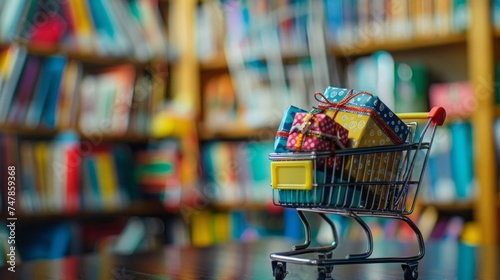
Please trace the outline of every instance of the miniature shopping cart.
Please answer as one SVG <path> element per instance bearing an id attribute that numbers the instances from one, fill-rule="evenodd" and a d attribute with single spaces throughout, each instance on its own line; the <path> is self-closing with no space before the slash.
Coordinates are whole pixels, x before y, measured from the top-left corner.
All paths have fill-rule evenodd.
<path id="1" fill-rule="evenodd" d="M 329 277 L 335 265 L 377 263 L 402 263 L 404 279 L 418 279 L 418 261 L 424 256 L 425 248 L 423 237 L 415 223 L 406 216 L 413 212 L 421 181 L 433 140 L 436 128 L 444 123 L 446 112 L 442 107 L 435 107 L 428 113 L 419 113 L 397 114 L 410 126 L 410 133 L 406 142 L 398 145 L 345 149 L 332 152 L 314 152 L 272 153 L 269 157 L 271 161 L 271 181 L 274 204 L 285 207 L 296 208 L 299 217 L 305 228 L 305 243 L 294 246 L 291 251 L 274 253 L 271 254 L 273 274 L 276 279 L 284 279 L 287 274 L 286 264 L 291 263 L 318 266 L 319 278 Z M 408 224 L 415 234 L 418 245 L 418 252 L 415 256 L 393 257 L 372 257 L 373 247 L 373 237 L 369 226 L 363 221 L 362 216 L 374 216 L 383 218 L 398 219 Z M 333 259 L 333 250 L 338 246 L 338 236 L 334 224 L 326 214 L 331 213 L 349 217 L 359 224 L 366 234 L 367 240 L 366 252 L 350 254 L 341 259 Z M 316 212 L 328 224 L 333 233 L 332 245 L 310 248 L 311 240 L 310 225 L 303 212 Z"/>

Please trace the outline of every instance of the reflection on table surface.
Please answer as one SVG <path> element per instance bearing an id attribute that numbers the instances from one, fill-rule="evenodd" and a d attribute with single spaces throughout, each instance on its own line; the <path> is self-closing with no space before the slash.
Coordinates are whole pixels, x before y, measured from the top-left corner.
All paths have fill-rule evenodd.
<path id="1" fill-rule="evenodd" d="M 291 250 L 292 243 L 283 239 L 271 239 L 250 243 L 234 243 L 202 248 L 184 247 L 166 247 L 159 251 L 123 256 L 105 254 L 66 258 L 61 260 L 39 261 L 17 265 L 15 273 L 9 272 L 5 266 L 0 270 L 0 279 L 118 279 L 248 279 L 273 279 L 269 253 Z M 419 264 L 419 279 L 498 279 L 498 249 L 490 247 L 484 249 L 451 242 L 427 242 L 426 247 L 426 254 Z M 403 279 L 403 271 L 399 263 L 383 264 L 339 265 L 335 266 L 332 275 L 332 279 Z M 415 253 L 417 245 L 395 242 L 386 241 L 375 243 L 374 256 L 402 256 Z M 287 264 L 288 274 L 285 279 L 317 279 L 318 269 L 314 266 Z M 365 244 L 347 244 L 340 244 L 334 256 L 343 258 L 348 250 L 363 250 Z"/>

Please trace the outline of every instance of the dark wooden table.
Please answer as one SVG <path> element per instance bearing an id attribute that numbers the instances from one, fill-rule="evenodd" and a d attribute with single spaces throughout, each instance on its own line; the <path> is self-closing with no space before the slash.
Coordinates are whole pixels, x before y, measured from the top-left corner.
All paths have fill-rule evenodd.
<path id="1" fill-rule="evenodd" d="M 202 248 L 184 247 L 166 247 L 158 251 L 124 256 L 120 255 L 98 254 L 47 261 L 40 261 L 18 264 L 14 273 L 7 270 L 8 265 L 0 269 L 0 279 L 54 279 L 103 279 L 107 280 L 146 279 L 273 279 L 269 254 L 290 249 L 293 244 L 283 239 L 270 239 L 251 243 L 235 243 Z M 428 242 L 426 246 L 426 255 L 419 263 L 419 279 L 499 279 L 498 250 L 490 246 L 479 248 L 451 242 Z M 332 279 L 404 279 L 400 263 L 381 264 L 336 265 L 332 273 Z M 375 244 L 374 255 L 394 255 L 412 253 L 416 245 L 387 241 Z M 288 264 L 287 269 L 289 273 L 285 279 L 318 279 L 318 270 L 316 266 L 311 266 Z M 342 244 L 338 248 L 341 257 L 345 251 L 359 247 L 359 244 Z"/>

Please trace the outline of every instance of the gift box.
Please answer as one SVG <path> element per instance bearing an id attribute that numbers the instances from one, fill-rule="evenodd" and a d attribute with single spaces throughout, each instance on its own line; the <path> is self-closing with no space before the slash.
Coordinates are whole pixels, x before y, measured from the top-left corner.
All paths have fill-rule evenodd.
<path id="1" fill-rule="evenodd" d="M 283 153 L 290 152 L 286 147 L 286 146 L 290 131 L 292 127 L 293 121 L 296 113 L 301 112 L 308 112 L 305 110 L 301 109 L 294 106 L 290 106 L 284 113 L 275 138 L 274 147 L 274 151 L 277 153 Z"/>
<path id="2" fill-rule="evenodd" d="M 293 151 L 334 151 L 336 147 L 342 149 L 348 140 L 348 131 L 344 128 L 336 123 L 331 117 L 323 113 L 313 111 L 309 113 L 296 113 L 295 116 L 287 143 L 287 149 Z"/>
<path id="3" fill-rule="evenodd" d="M 340 88 L 328 87 L 324 94 L 316 93 L 315 97 L 319 102 L 318 107 L 326 110 L 325 113 L 330 116 L 338 123 L 344 127 L 349 131 L 349 141 L 347 147 L 354 148 L 390 145 L 405 143 L 410 131 L 409 127 L 389 108 L 376 96 L 368 92 L 344 89 Z M 350 156 L 344 160 L 344 177 L 348 174 L 357 181 L 387 181 L 393 179 L 396 174 L 401 156 L 399 153 L 379 153 L 377 154 Z"/>
<path id="4" fill-rule="evenodd" d="M 388 107 L 376 96 L 368 92 L 338 88 L 328 87 L 323 95 L 318 98 L 320 108 L 325 108 L 328 115 L 332 116 L 334 120 L 349 130 L 349 136 L 350 140 L 349 147 L 355 148 L 396 144 L 401 144 L 405 142 L 410 131 L 408 126 Z"/>

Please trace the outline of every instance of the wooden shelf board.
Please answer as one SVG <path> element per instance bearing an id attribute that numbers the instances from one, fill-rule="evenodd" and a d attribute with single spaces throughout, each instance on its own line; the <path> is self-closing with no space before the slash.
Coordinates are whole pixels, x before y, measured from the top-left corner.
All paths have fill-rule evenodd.
<path id="1" fill-rule="evenodd" d="M 149 140 L 153 140 L 160 139 L 157 137 L 132 133 L 119 134 L 99 133 L 98 132 L 92 133 L 86 133 L 76 129 L 77 134 L 84 140 L 101 140 L 107 142 L 119 141 L 130 142 L 146 142 Z M 16 125 L 2 124 L 0 127 L 0 133 L 7 133 L 20 135 L 24 136 L 39 137 L 48 137 L 46 138 L 54 137 L 58 134 L 64 131 L 68 131 L 72 129 L 59 129 L 37 128 Z"/>
<path id="2" fill-rule="evenodd" d="M 83 211 L 75 213 L 39 213 L 35 214 L 21 213 L 20 212 L 16 213 L 17 222 L 27 221 L 27 222 L 43 220 L 78 219 L 86 219 L 111 218 L 121 216 L 147 216 L 164 215 L 175 214 L 179 211 L 176 209 L 167 209 L 158 201 L 142 201 L 133 203 L 121 209 L 114 209 L 98 211 Z M 2 217 L 6 218 L 6 214 L 2 213 Z"/>
<path id="3" fill-rule="evenodd" d="M 355 56 L 366 55 L 380 50 L 393 51 L 411 50 L 456 44 L 466 42 L 466 34 L 449 34 L 451 35 L 440 37 L 436 36 L 425 38 L 420 38 L 409 40 L 400 40 L 396 41 L 363 43 L 361 44 L 343 47 L 337 46 L 331 48 L 331 52 L 338 57 L 347 56 Z"/>
<path id="4" fill-rule="evenodd" d="M 200 61 L 200 69 L 205 71 L 212 70 L 223 70 L 228 68 L 228 66 L 226 58 L 224 53 L 219 53 L 209 60 L 205 61 Z"/>
<path id="5" fill-rule="evenodd" d="M 235 203 L 237 202 L 231 203 L 219 203 L 215 202 L 215 203 L 210 204 L 210 208 L 219 211 L 231 211 L 238 210 L 257 211 L 266 210 L 270 208 L 270 207 L 274 207 L 274 205 L 268 203 L 262 202 L 247 202 Z"/>
<path id="6" fill-rule="evenodd" d="M 47 56 L 62 55 L 72 59 L 80 61 L 86 63 L 100 65 L 113 65 L 126 63 L 135 65 L 139 67 L 144 67 L 152 64 L 157 62 L 162 63 L 168 63 L 167 59 L 159 59 L 153 58 L 145 61 L 141 61 L 136 59 L 132 59 L 127 56 L 119 56 L 117 57 L 100 55 L 92 52 L 85 52 L 81 51 L 73 50 L 71 48 L 58 45 L 37 45 L 31 44 L 17 43 L 27 48 L 28 54 L 39 56 Z M 0 43 L 0 49 L 8 46 L 13 43 Z"/>

